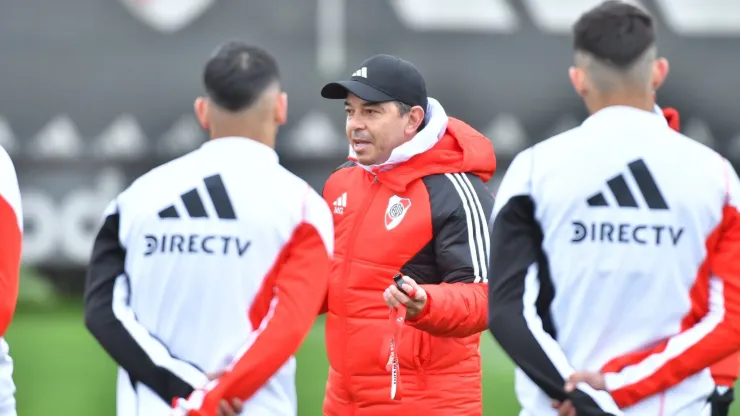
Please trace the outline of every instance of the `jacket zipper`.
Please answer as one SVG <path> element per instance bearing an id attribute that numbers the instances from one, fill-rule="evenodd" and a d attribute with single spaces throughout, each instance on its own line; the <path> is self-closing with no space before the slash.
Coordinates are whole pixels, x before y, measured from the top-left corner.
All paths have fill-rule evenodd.
<path id="1" fill-rule="evenodd" d="M 349 276 L 355 243 L 366 214 L 371 206 L 376 194 L 379 189 L 377 175 L 373 174 L 373 179 L 367 196 L 362 201 L 362 211 L 359 212 L 354 222 L 348 242 L 348 246 L 345 257 L 345 265 L 342 275 L 343 281 L 342 289 L 345 294 L 347 290 L 347 283 Z M 346 374 L 347 367 L 347 361 L 345 358 L 344 367 L 345 370 L 344 379 L 345 390 L 354 402 L 354 398 L 350 386 L 349 378 Z M 346 358 L 347 343 L 347 339 L 345 336 L 344 355 Z M 347 312 L 345 307 L 345 327 L 348 320 Z"/>

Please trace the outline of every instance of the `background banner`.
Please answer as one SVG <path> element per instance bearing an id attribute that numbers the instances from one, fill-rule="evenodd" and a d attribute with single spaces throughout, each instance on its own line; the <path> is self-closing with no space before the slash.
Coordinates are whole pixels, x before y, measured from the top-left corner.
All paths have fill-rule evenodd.
<path id="1" fill-rule="evenodd" d="M 197 147 L 206 139 L 192 116 L 192 100 L 201 93 L 200 74 L 205 61 L 216 46 L 231 38 L 245 39 L 269 50 L 279 59 L 289 100 L 290 123 L 281 131 L 278 148 L 283 164 L 321 190 L 322 182 L 346 156 L 342 103 L 322 99 L 318 93 L 325 82 L 349 76 L 366 57 L 378 53 L 396 54 L 416 63 L 427 79 L 429 95 L 439 100 L 451 116 L 461 118 L 486 134 L 495 144 L 500 168 L 490 187 L 493 191 L 513 155 L 529 145 L 580 123 L 587 114 L 566 78 L 572 55 L 569 28 L 581 11 L 599 2 L 586 0 L 454 0 L 316 0 L 308 1 L 124 0 L 108 2 L 93 0 L 5 2 L 0 13 L 0 143 L 10 152 L 19 173 L 26 221 L 24 264 L 41 266 L 49 272 L 79 271 L 85 266 L 104 205 L 141 173 Z M 718 1 L 723 7 L 708 7 L 706 2 L 658 0 L 639 2 L 655 14 L 659 27 L 659 51 L 672 62 L 668 83 L 658 93 L 659 104 L 675 107 L 681 112 L 684 132 L 726 154 L 736 164 L 740 159 L 740 87 L 737 83 L 740 53 L 740 2 Z"/>

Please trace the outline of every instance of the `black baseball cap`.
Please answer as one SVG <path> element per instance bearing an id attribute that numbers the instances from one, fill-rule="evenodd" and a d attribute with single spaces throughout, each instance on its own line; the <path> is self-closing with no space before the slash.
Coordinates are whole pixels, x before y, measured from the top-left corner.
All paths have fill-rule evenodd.
<path id="1" fill-rule="evenodd" d="M 370 102 L 378 102 L 397 101 L 412 106 L 421 106 L 426 114 L 428 102 L 425 81 L 418 69 L 411 63 L 396 56 L 381 54 L 365 60 L 353 74 L 349 80 L 329 83 L 322 88 L 321 93 L 322 97 L 330 99 L 345 99 L 350 92 L 363 100 Z"/>

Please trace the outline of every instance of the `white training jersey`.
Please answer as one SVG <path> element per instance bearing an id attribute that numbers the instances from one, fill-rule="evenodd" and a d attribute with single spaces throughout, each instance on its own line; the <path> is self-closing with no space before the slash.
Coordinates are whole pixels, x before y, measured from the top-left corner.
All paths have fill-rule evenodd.
<path id="1" fill-rule="evenodd" d="M 628 415 L 699 416 L 715 386 L 707 367 L 740 349 L 740 215 L 740 180 L 729 162 L 714 151 L 670 129 L 661 115 L 629 107 L 613 106 L 597 112 L 576 128 L 544 141 L 520 153 L 511 164 L 499 188 L 494 207 L 490 264 L 490 330 L 517 365 L 516 392 L 525 416 L 555 415 L 550 402 L 568 398 L 577 406 L 579 415 Z M 607 391 L 595 391 L 583 382 L 574 393 L 566 395 L 563 384 L 574 371 L 604 372 Z"/>
<path id="2" fill-rule="evenodd" d="M 4 289 L 0 293 L 0 416 L 16 416 L 15 389 L 13 378 L 13 361 L 9 353 L 9 346 L 3 337 L 13 318 L 18 295 L 23 228 L 23 217 L 20 192 L 16 172 L 12 160 L 4 149 L 0 146 L 0 242 L 0 286 Z"/>
<path id="3" fill-rule="evenodd" d="M 295 352 L 309 330 L 325 298 L 330 260 L 333 250 L 333 225 L 330 210 L 322 198 L 308 184 L 279 165 L 275 150 L 250 139 L 233 137 L 210 140 L 197 150 L 157 168 L 138 179 L 109 205 L 94 245 L 85 291 L 86 325 L 120 367 L 118 382 L 118 416 L 169 416 L 174 402 L 181 414 L 215 415 L 220 399 L 247 399 L 243 415 L 296 416 Z M 207 374 L 225 371 L 225 375 L 209 383 Z"/>

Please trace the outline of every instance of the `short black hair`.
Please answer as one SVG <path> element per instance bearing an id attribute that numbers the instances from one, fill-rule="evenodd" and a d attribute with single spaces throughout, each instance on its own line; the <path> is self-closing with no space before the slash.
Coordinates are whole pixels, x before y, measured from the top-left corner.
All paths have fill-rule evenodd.
<path id="1" fill-rule="evenodd" d="M 275 82 L 279 82 L 280 76 L 278 65 L 274 57 L 261 48 L 239 41 L 229 41 L 218 48 L 206 64 L 203 73 L 203 81 L 206 92 L 210 99 L 219 106 L 233 112 L 239 111 L 250 107 L 265 90 Z"/>
<path id="2" fill-rule="evenodd" d="M 655 32 L 653 19 L 648 13 L 637 7 L 621 1 L 611 0 L 605 2 L 582 15 L 573 27 L 574 43 L 575 52 L 586 52 L 595 58 L 619 69 L 627 69 L 649 49 L 655 44 Z"/>
<path id="3" fill-rule="evenodd" d="M 399 116 L 403 116 L 407 114 L 411 111 L 412 107 L 411 105 L 396 100 L 394 102 L 399 112 Z M 417 128 L 417 133 L 422 131 L 426 124 L 424 119 Z M 426 109 L 425 111 L 425 116 L 426 114 Z"/>

